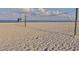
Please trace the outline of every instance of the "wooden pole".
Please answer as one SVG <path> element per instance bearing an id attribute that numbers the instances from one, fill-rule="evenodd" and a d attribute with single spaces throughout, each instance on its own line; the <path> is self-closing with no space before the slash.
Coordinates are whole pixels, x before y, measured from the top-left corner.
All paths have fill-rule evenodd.
<path id="1" fill-rule="evenodd" d="M 25 19 L 24 24 L 25 22 L 25 28 L 26 26 L 26 16 L 25 14 Z"/>
<path id="2" fill-rule="evenodd" d="M 78 8 L 76 8 L 75 19 L 75 23 L 74 34 L 75 37 L 77 29 L 77 25 L 78 15 Z"/>

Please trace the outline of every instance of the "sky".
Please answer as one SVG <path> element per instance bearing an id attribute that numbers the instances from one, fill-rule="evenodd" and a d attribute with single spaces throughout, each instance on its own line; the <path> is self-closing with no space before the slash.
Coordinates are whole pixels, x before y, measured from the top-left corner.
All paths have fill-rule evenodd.
<path id="1" fill-rule="evenodd" d="M 36 21 L 40 20 L 53 21 L 73 21 L 75 16 L 75 8 L 45 8 L 47 9 L 41 8 L 30 8 L 32 9 L 26 8 L 21 9 L 15 8 L 0 8 L 0 20 L 17 20 L 17 18 L 22 16 L 23 17 L 22 15 L 26 12 L 27 12 L 27 20 L 36 20 Z"/>

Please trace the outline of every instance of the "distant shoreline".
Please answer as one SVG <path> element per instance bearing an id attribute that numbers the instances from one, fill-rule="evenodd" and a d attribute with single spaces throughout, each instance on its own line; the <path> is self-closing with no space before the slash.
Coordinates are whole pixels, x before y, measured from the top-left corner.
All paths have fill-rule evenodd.
<path id="1" fill-rule="evenodd" d="M 20 23 L 25 21 L 23 21 L 19 21 L 19 22 L 16 20 L 0 20 L 0 23 Z M 46 21 L 48 20 L 44 21 L 41 21 L 37 20 L 39 21 L 33 20 L 29 21 L 26 21 L 27 22 L 76 22 L 74 21 Z M 78 20 L 77 22 L 79 22 Z"/>

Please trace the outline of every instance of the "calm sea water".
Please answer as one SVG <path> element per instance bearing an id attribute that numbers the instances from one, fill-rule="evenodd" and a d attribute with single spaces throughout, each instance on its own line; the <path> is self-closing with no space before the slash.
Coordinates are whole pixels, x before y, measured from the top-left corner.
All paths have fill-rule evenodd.
<path id="1" fill-rule="evenodd" d="M 17 19 L 15 18 L 0 18 L 0 22 L 17 22 Z"/>
<path id="2" fill-rule="evenodd" d="M 59 21 L 55 20 L 57 21 L 53 20 L 26 20 L 27 23 L 52 23 L 63 22 L 61 23 L 66 22 L 75 22 L 73 21 L 69 21 L 67 20 L 63 21 L 65 20 L 61 21 Z M 14 23 L 12 22 L 18 22 L 18 19 L 16 18 L 8 18 L 2 19 L 4 18 L 1 19 L 0 17 L 0 23 L 12 23 L 10 22 Z M 23 22 L 25 21 L 21 21 L 19 22 Z"/>

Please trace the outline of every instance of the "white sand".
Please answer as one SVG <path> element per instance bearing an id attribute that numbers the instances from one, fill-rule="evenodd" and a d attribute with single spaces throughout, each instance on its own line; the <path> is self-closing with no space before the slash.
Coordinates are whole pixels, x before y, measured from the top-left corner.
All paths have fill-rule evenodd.
<path id="1" fill-rule="evenodd" d="M 73 51 L 77 50 L 75 51 L 79 50 L 79 30 L 78 32 L 79 27 L 78 26 L 77 33 L 77 34 L 75 38 L 73 36 L 74 23 L 27 23 L 27 27 L 25 28 L 23 23 L 17 23 L 19 24 L 15 23 L 0 23 L 0 51 Z"/>

